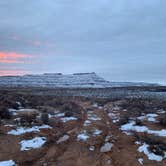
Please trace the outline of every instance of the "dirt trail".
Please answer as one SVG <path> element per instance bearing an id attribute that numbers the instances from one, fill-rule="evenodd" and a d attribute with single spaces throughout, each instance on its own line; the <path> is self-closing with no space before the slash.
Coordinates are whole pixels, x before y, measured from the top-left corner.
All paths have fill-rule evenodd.
<path id="1" fill-rule="evenodd" d="M 148 160 L 144 154 L 137 151 L 138 146 L 134 142 L 134 137 L 128 136 L 120 131 L 119 126 L 114 122 L 118 116 L 121 110 L 113 103 L 109 103 L 109 105 L 103 106 L 98 106 L 86 101 L 77 101 L 84 109 L 78 120 L 73 120 L 66 122 L 59 126 L 55 126 L 51 129 L 42 129 L 38 132 L 34 133 L 34 132 L 16 136 L 6 134 L 12 127 L 1 126 L 0 143 L 0 161 L 13 159 L 19 166 L 138 166 L 142 165 L 138 162 L 139 157 L 144 159 L 144 165 L 149 166 L 164 166 L 166 163 L 165 159 L 164 161 L 158 163 L 153 161 Z M 19 142 L 24 139 L 29 139 L 34 137 L 39 136 L 46 137 L 47 141 L 44 146 L 40 148 L 27 151 L 20 151 L 20 146 Z M 102 153 L 101 148 L 105 143 L 109 143 L 114 146 L 108 152 Z M 68 135 L 70 137 L 66 141 L 62 141 L 60 144 L 56 144 L 58 139 L 64 136 L 64 135 Z M 83 134 L 83 138 L 79 139 L 79 135 Z M 84 138 L 87 136 L 89 138 Z"/>

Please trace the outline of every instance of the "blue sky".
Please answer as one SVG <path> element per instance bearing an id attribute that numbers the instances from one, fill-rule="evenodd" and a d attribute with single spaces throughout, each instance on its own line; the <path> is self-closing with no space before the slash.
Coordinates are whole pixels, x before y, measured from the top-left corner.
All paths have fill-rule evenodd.
<path id="1" fill-rule="evenodd" d="M 81 72 L 95 72 L 111 81 L 135 81 L 158 82 L 166 83 L 165 70 L 166 72 L 166 10 L 166 1 L 162 0 L 84 0 L 27 0 L 0 0 L 0 75 L 13 74 L 35 73 L 56 72 L 68 73 Z"/>

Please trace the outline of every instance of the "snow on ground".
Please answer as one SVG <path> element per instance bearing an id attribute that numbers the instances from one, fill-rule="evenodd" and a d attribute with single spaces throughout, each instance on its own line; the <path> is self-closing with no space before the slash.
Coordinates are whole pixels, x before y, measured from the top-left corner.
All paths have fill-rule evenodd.
<path id="1" fill-rule="evenodd" d="M 34 149 L 42 147 L 42 144 L 43 146 L 46 141 L 46 138 L 44 137 L 36 137 L 30 140 L 24 140 L 20 142 L 21 146 L 21 151 L 26 151 L 27 150 Z"/>
<path id="2" fill-rule="evenodd" d="M 141 126 L 135 125 L 135 121 L 130 121 L 129 123 L 122 125 L 120 129 L 124 132 L 128 132 L 128 130 L 130 134 L 130 131 L 143 132 L 147 132 L 149 134 L 153 134 L 157 136 L 166 137 L 166 130 L 165 129 L 159 130 L 153 130 L 147 129 L 149 128 L 145 126 Z"/>
<path id="3" fill-rule="evenodd" d="M 150 160 L 161 161 L 166 158 L 166 153 L 165 151 L 164 156 L 160 156 L 155 154 L 154 153 L 149 151 L 148 149 L 149 145 L 145 143 L 143 143 L 143 145 L 138 148 L 139 153 L 140 152 L 143 152 L 148 158 Z"/>
<path id="4" fill-rule="evenodd" d="M 113 123 L 115 123 L 119 122 L 119 112 L 118 114 L 113 112 L 109 112 L 111 113 L 108 113 L 108 116 L 112 119 Z"/>
<path id="5" fill-rule="evenodd" d="M 14 109 L 10 108 L 9 111 L 10 112 L 14 115 L 18 115 L 19 112 L 38 112 L 38 110 L 34 109 L 27 109 L 23 108 L 16 110 L 18 109 Z"/>
<path id="6" fill-rule="evenodd" d="M 92 107 L 97 108 L 98 108 L 98 104 L 96 103 L 95 102 L 92 106 Z"/>
<path id="7" fill-rule="evenodd" d="M 15 135 L 19 135 L 31 132 L 38 132 L 41 130 L 39 129 L 44 129 L 49 128 L 50 130 L 51 127 L 47 125 L 43 125 L 41 126 L 34 126 L 30 128 L 20 127 L 15 130 L 12 130 L 8 132 L 8 134 Z"/>
<path id="8" fill-rule="evenodd" d="M 85 120 L 84 125 L 85 126 L 89 126 L 92 122 L 93 121 L 98 121 L 102 119 L 97 115 L 93 112 L 95 111 L 88 111 L 87 114 L 87 120 Z"/>
<path id="9" fill-rule="evenodd" d="M 60 119 L 64 122 L 64 123 L 69 121 L 78 120 L 78 118 L 74 117 L 64 117 Z"/>
<path id="10" fill-rule="evenodd" d="M 85 126 L 89 126 L 91 123 L 91 121 L 89 120 L 85 120 L 84 125 Z"/>
<path id="11" fill-rule="evenodd" d="M 3 126 L 7 127 L 14 127 L 16 125 L 9 124 L 7 124 Z"/>
<path id="12" fill-rule="evenodd" d="M 13 160 L 9 160 L 7 161 L 0 161 L 0 166 L 15 166 L 16 165 L 14 161 Z"/>
<path id="13" fill-rule="evenodd" d="M 64 117 L 65 115 L 65 113 L 59 113 L 52 115 L 53 114 L 49 114 L 49 118 L 51 118 L 58 117 L 56 118 L 60 117 Z"/>
<path id="14" fill-rule="evenodd" d="M 78 135 L 77 136 L 77 140 L 80 141 L 85 141 L 90 137 L 88 136 L 86 131 L 84 131 Z"/>
<path id="15" fill-rule="evenodd" d="M 99 135 L 103 132 L 102 131 L 98 129 L 94 129 L 90 131 L 89 132 L 85 130 L 77 136 L 77 140 L 82 141 L 86 141 L 90 136 L 90 135 L 94 137 Z"/>
<path id="16" fill-rule="evenodd" d="M 101 118 L 97 116 L 94 112 L 95 111 L 89 111 L 87 112 L 88 120 L 94 121 L 101 120 Z"/>
<path id="17" fill-rule="evenodd" d="M 32 75 L 17 76 L 5 77 L 0 77 L 0 86 L 5 87 L 3 86 L 10 87 L 39 87 L 58 88 L 100 88 L 111 87 L 112 85 L 110 82 L 106 81 L 105 80 L 94 73 L 81 73 L 69 74 L 49 73 L 44 73 L 46 74 Z"/>
<path id="18" fill-rule="evenodd" d="M 159 117 L 157 116 L 159 115 L 152 113 L 144 115 L 143 115 L 139 117 L 137 117 L 137 119 L 142 120 L 146 120 L 150 122 L 158 122 L 156 121 L 156 117 Z"/>
<path id="19" fill-rule="evenodd" d="M 158 110 L 157 113 L 160 114 L 165 114 L 166 112 L 165 110 L 161 109 L 162 110 Z"/>
<path id="20" fill-rule="evenodd" d="M 99 135 L 103 132 L 101 130 L 95 129 L 93 132 L 93 136 Z"/>

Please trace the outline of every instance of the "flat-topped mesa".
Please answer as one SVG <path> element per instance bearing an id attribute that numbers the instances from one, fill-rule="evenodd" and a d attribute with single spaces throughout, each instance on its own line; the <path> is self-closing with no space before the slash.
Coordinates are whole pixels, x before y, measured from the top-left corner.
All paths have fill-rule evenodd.
<path id="1" fill-rule="evenodd" d="M 110 82 L 105 80 L 97 75 L 93 72 L 91 73 L 76 73 L 72 74 L 52 73 L 48 73 L 31 75 L 17 76 L 4 76 L 0 77 L 0 86 L 3 87 L 37 87 L 56 88 L 102 88 L 111 87 L 111 83 Z"/>

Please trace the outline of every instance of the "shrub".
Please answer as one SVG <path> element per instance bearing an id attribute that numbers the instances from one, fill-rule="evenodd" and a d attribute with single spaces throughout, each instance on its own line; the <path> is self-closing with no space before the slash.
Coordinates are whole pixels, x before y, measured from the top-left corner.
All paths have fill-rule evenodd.
<path id="1" fill-rule="evenodd" d="M 11 106 L 12 108 L 17 110 L 18 108 L 19 110 L 20 105 L 19 104 L 15 102 L 16 103 L 11 103 Z"/>
<path id="2" fill-rule="evenodd" d="M 10 119 L 11 118 L 11 114 L 8 109 L 7 107 L 1 106 L 0 109 L 0 118 L 3 119 Z"/>
<path id="3" fill-rule="evenodd" d="M 123 125 L 129 122 L 129 117 L 126 113 L 125 115 L 123 115 L 120 119 L 118 124 L 121 125 Z"/>
<path id="4" fill-rule="evenodd" d="M 61 111 L 66 113 L 67 111 L 68 113 L 67 112 L 68 116 L 70 111 L 70 116 L 72 113 L 72 117 L 74 115 L 80 115 L 82 112 L 82 107 L 77 104 L 73 102 L 69 102 L 65 104 L 61 107 Z"/>
<path id="5" fill-rule="evenodd" d="M 35 112 L 23 112 L 21 113 L 20 114 L 20 121 L 21 125 L 31 125 L 33 121 L 34 123 L 36 120 L 37 113 Z"/>
<path id="6" fill-rule="evenodd" d="M 161 148 L 160 146 L 156 145 L 150 145 L 148 149 L 149 149 L 149 151 L 153 152 L 155 154 L 160 156 L 164 156 L 164 152 Z"/>
<path id="7" fill-rule="evenodd" d="M 49 118 L 48 113 L 42 113 L 41 115 L 41 119 L 44 124 L 48 124 L 49 120 Z"/>
<path id="8" fill-rule="evenodd" d="M 165 115 L 159 119 L 160 126 L 161 125 L 166 127 L 166 115 Z"/>
<path id="9" fill-rule="evenodd" d="M 141 126 L 143 125 L 142 121 L 136 118 L 135 123 L 136 121 L 136 125 Z"/>
<path id="10" fill-rule="evenodd" d="M 65 111 L 65 116 L 68 117 L 74 116 L 73 115 L 73 113 L 69 111 L 67 111 L 66 113 Z"/>

